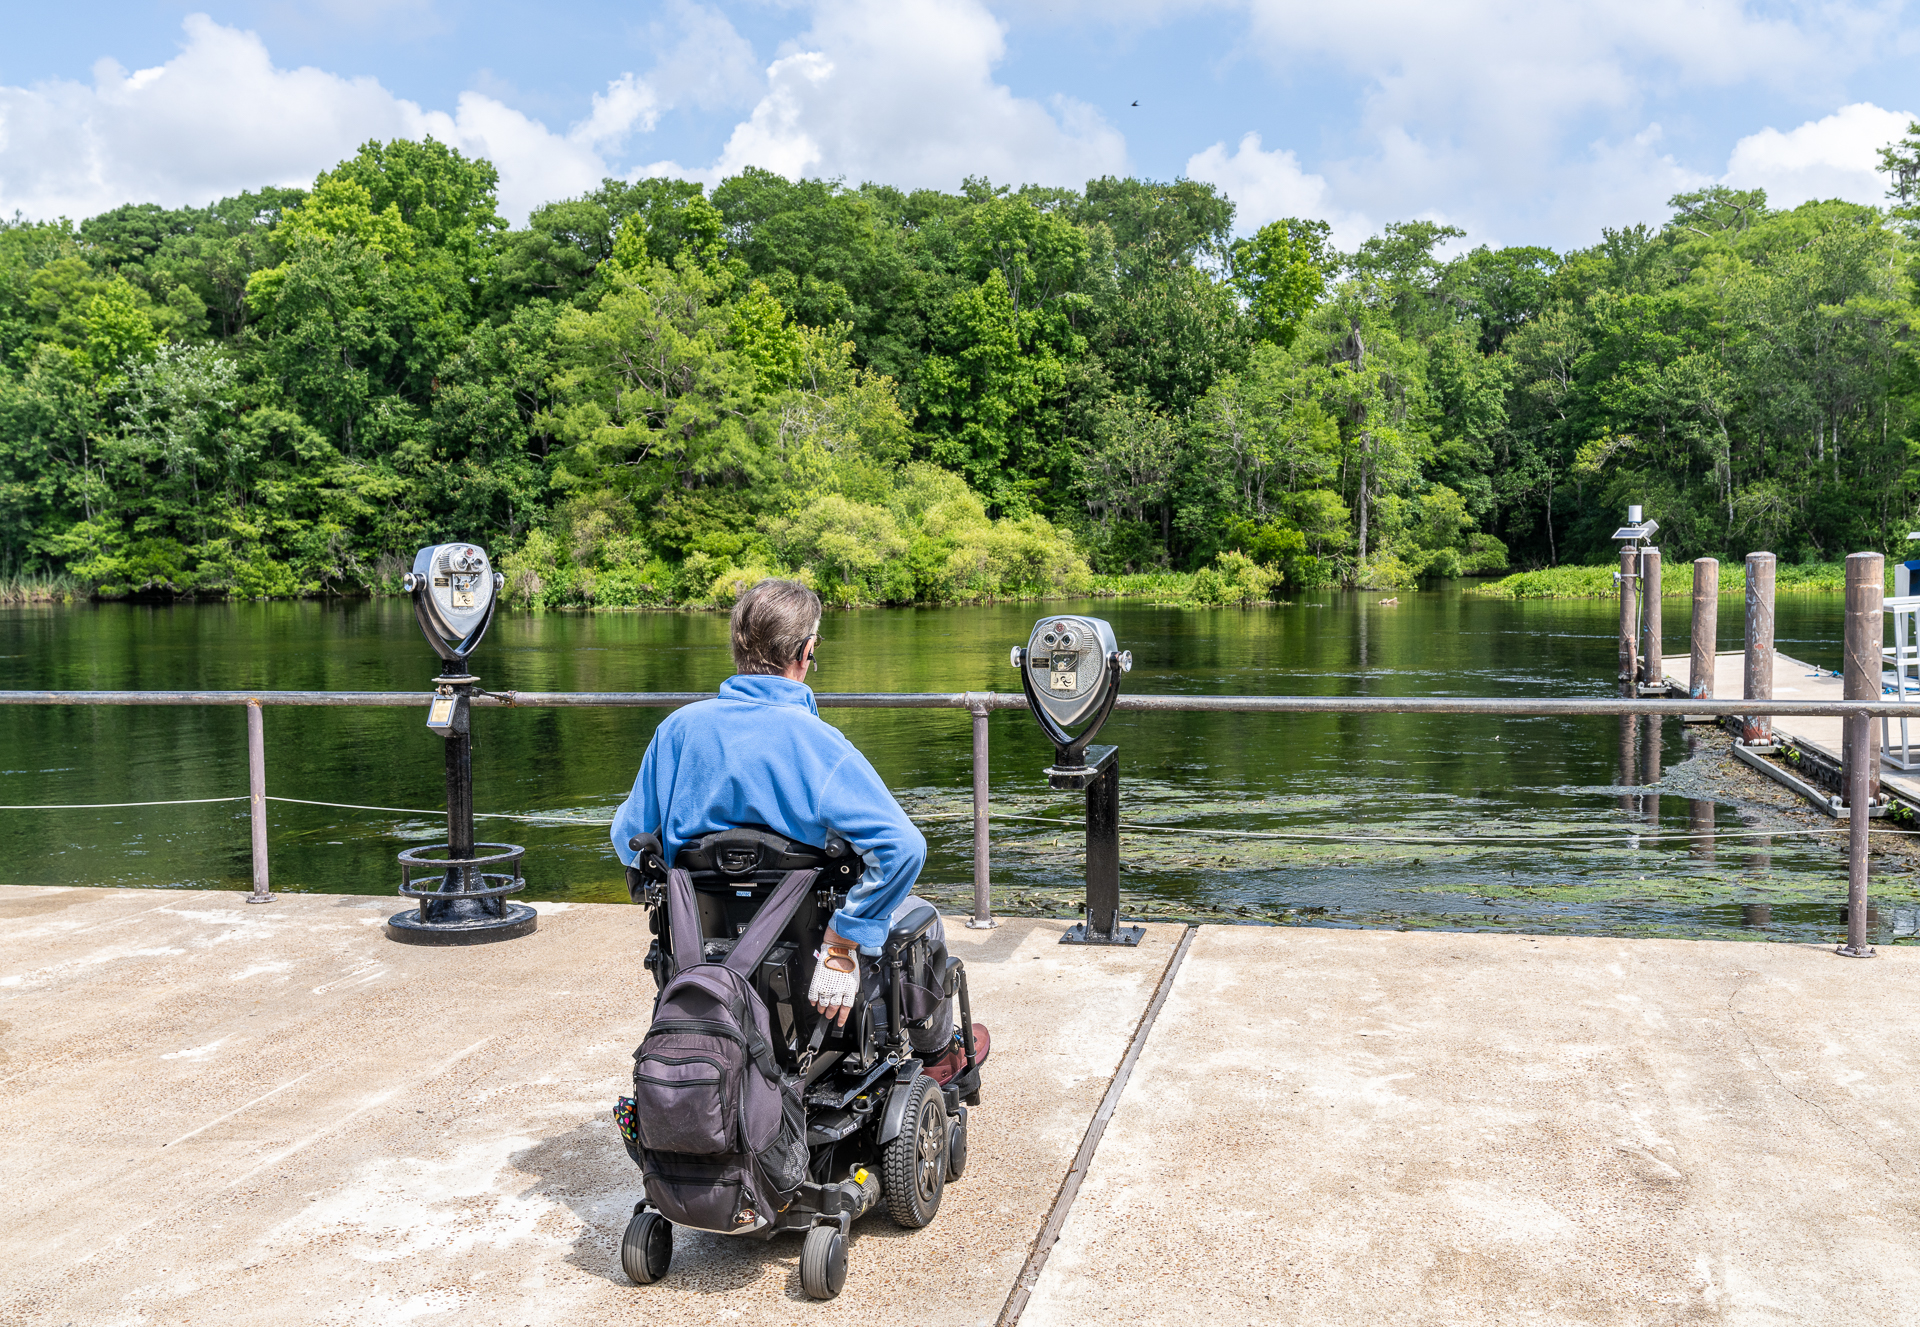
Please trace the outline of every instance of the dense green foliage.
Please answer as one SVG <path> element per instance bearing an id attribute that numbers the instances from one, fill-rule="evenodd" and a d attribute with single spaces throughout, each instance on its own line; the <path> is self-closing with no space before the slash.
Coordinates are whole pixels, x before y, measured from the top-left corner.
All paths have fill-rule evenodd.
<path id="1" fill-rule="evenodd" d="M 1774 212 L 1761 194 L 1717 188 L 1676 198 L 1670 225 L 1609 230 L 1586 251 L 1480 247 L 1446 258 L 1457 229 L 1401 222 L 1343 255 L 1313 219 L 1285 219 L 1235 242 L 1232 205 L 1205 183 L 1099 179 L 1080 191 L 967 182 L 958 194 L 782 178 L 751 169 L 712 190 L 674 179 L 619 183 L 539 209 L 517 230 L 496 213 L 494 168 L 434 142 L 372 143 L 303 190 L 263 190 L 196 209 L 130 205 L 82 222 L 0 222 L 0 579 L 105 593 L 280 595 L 390 588 L 416 546 L 458 536 L 493 546 L 518 602 L 557 607 L 728 602 L 741 583 L 774 570 L 806 576 L 836 603 L 946 601 L 1151 584 L 1172 572 L 1193 602 L 1253 602 L 1328 581 L 1395 588 L 1427 577 L 1599 561 L 1629 500 L 1659 517 L 1669 559 L 1771 548 L 1791 563 L 1892 544 L 1916 518 L 1915 208 L 1820 203 Z M 1919 128 L 1887 151 L 1890 167 L 1920 154 Z"/>

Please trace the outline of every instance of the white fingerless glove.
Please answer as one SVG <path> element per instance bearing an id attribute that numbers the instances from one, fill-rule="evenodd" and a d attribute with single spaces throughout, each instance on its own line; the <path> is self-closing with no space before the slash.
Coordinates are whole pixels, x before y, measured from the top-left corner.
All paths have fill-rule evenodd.
<path id="1" fill-rule="evenodd" d="M 823 946 L 816 954 L 816 964 L 808 996 L 809 1003 L 830 1011 L 840 1007 L 851 1008 L 859 988 L 858 951 L 837 951 L 834 957 L 844 957 L 853 963 L 853 971 L 838 971 L 828 965 L 829 951 Z"/>

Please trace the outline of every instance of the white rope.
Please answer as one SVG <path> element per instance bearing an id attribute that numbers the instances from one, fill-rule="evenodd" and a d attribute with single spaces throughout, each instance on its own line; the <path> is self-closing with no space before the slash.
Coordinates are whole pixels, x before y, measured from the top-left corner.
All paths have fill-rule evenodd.
<path id="1" fill-rule="evenodd" d="M 608 827 L 614 822 L 610 819 L 592 819 L 560 813 L 492 813 L 474 812 L 474 819 L 502 819 Z M 265 800 L 340 809 L 350 809 L 393 813 L 427 817 L 445 817 L 445 808 L 426 810 L 342 803 L 274 796 L 270 796 Z"/>
<path id="2" fill-rule="evenodd" d="M 71 809 L 116 809 L 163 806 L 227 803 L 250 800 L 250 794 L 225 797 L 116 803 L 57 804 L 0 806 L 0 811 L 66 810 Z M 322 807 L 392 813 L 418 817 L 445 817 L 445 808 L 429 810 L 331 802 L 269 795 L 263 800 Z M 613 823 L 611 819 L 591 819 L 559 813 L 476 813 L 475 819 L 501 819 L 607 827 Z"/>
<path id="3" fill-rule="evenodd" d="M 228 797 L 116 803 L 82 804 L 56 804 L 0 806 L 0 811 L 15 811 L 81 809 L 115 809 L 141 807 L 220 803 L 249 800 L 247 795 Z"/>

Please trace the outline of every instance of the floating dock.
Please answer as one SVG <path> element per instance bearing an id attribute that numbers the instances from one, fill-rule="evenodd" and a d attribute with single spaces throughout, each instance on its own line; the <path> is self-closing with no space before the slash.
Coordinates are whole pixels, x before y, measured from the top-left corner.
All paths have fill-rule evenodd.
<path id="1" fill-rule="evenodd" d="M 1783 700 L 1844 701 L 1843 679 L 1830 671 L 1778 653 L 1774 656 L 1773 698 Z M 1796 716 L 1772 721 L 1776 748 L 1794 745 L 1807 749 L 1822 762 L 1837 770 L 1841 763 L 1843 721 L 1837 717 Z M 1848 814 L 1836 790 L 1827 789 L 1761 754 L 1734 747 L 1736 757 L 1798 793 L 1823 812 L 1843 818 Z M 1714 693 L 1717 698 L 1738 697 L 1743 694 L 1743 653 L 1717 652 L 1714 659 Z M 1913 807 L 1920 807 L 1920 771 L 1900 771 L 1881 762 L 1881 789 Z M 1920 750 L 1920 703 L 1915 703 L 1910 729 L 1915 748 Z M 1900 720 L 1888 724 L 1896 744 L 1900 738 Z M 1675 683 L 1683 695 L 1685 686 Z"/>
<path id="2" fill-rule="evenodd" d="M 1121 1090 L 1109 1088 L 1185 929 L 1151 924 L 1139 949 L 1060 947 L 1064 922 L 1010 919 L 991 932 L 948 926 L 995 1045 L 967 1170 L 927 1231 L 899 1232 L 879 1213 L 856 1224 L 847 1290 L 824 1305 L 801 1295 L 797 1240 L 746 1242 L 682 1233 L 662 1284 L 628 1285 L 614 1249 L 640 1188 L 609 1119 L 651 1004 L 642 913 L 631 906 L 546 904 L 534 935 L 474 949 L 409 948 L 382 937 L 395 898 L 290 894 L 253 908 L 237 893 L 0 887 L 0 1073 L 10 1126 L 0 1141 L 0 1323 L 117 1324 L 993 1323 L 1006 1306 L 1098 1108 L 1113 1095 L 1111 1118 L 1019 1320 L 1034 1327 L 1089 1323 L 1843 1323 L 1912 1321 L 1920 1311 L 1920 950 L 1890 949 L 1863 963 L 1819 946 L 1214 926 L 1199 928 Z"/>

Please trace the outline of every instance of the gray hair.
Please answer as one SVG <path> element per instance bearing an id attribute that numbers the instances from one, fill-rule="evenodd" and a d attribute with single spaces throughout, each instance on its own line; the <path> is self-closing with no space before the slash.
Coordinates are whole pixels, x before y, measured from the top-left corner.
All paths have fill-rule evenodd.
<path id="1" fill-rule="evenodd" d="M 820 599 L 812 590 L 796 581 L 770 578 L 762 580 L 739 596 L 731 615 L 731 645 L 736 671 L 741 674 L 777 674 L 802 657 L 807 639 L 817 634 L 822 612 Z"/>

